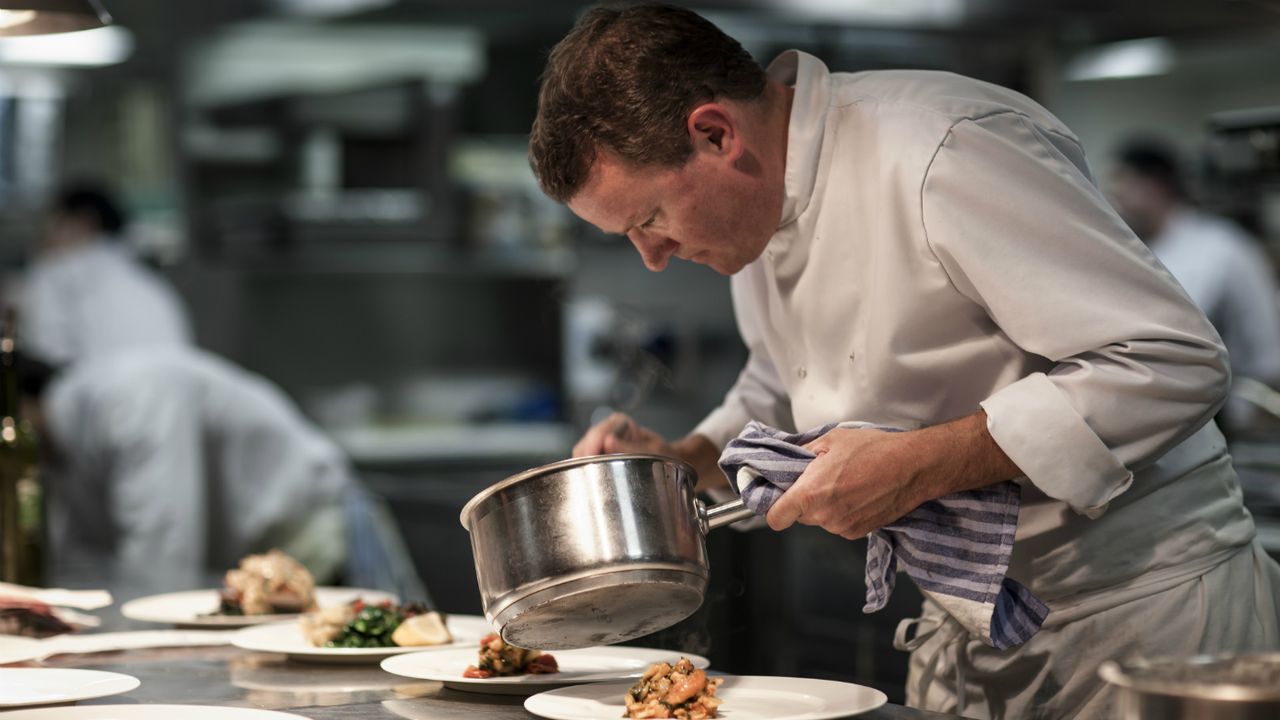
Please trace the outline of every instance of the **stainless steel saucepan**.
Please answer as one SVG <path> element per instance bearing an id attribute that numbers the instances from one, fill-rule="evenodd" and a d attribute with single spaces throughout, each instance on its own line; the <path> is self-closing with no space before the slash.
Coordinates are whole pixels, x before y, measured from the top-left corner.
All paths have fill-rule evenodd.
<path id="1" fill-rule="evenodd" d="M 703 538 L 710 529 L 755 516 L 739 499 L 709 509 L 694 496 L 695 473 L 689 465 L 666 457 L 643 454 L 618 454 L 571 459 L 528 470 L 489 487 L 467 502 L 460 517 L 470 536 L 485 615 L 507 641 L 521 647 L 554 650 L 618 643 L 668 627 L 693 613 L 702 604 L 710 572 Z"/>
<path id="2" fill-rule="evenodd" d="M 1102 678 L 1119 689 L 1114 717 L 1118 720 L 1274 720 L 1280 717 L 1280 652 L 1258 653 L 1180 658 L 1132 659 L 1121 663 L 1110 661 L 1100 666 L 1099 673 Z"/>

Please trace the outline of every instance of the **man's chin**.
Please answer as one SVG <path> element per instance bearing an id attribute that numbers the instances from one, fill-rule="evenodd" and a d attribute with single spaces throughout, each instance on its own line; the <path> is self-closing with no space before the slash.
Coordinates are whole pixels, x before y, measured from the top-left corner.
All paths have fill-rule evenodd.
<path id="1" fill-rule="evenodd" d="M 720 262 L 706 262 L 705 265 L 717 273 L 726 276 L 731 276 L 736 274 L 744 268 L 746 264 L 738 263 L 734 263 L 730 265 Z"/>
<path id="2" fill-rule="evenodd" d="M 702 251 L 684 259 L 687 262 L 702 265 L 711 269 L 718 273 L 728 275 L 733 274 L 730 272 L 725 272 L 723 268 L 717 262 L 715 258 L 710 257 L 710 253 L 706 251 Z"/>
<path id="3" fill-rule="evenodd" d="M 709 253 L 705 251 L 686 258 L 678 258 L 682 261 L 705 266 L 719 274 L 727 276 L 731 276 L 742 270 L 745 264 L 739 263 L 735 263 L 731 265 L 726 265 L 726 262 L 715 258 L 709 257 Z"/>

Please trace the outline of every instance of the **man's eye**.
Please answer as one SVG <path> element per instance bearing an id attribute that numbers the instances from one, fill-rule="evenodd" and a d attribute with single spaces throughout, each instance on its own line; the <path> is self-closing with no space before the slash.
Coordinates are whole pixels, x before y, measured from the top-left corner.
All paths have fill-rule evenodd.
<path id="1" fill-rule="evenodd" d="M 650 227 L 656 220 L 656 212 L 651 216 L 646 221 L 642 223 L 639 227 L 644 228 Z"/>

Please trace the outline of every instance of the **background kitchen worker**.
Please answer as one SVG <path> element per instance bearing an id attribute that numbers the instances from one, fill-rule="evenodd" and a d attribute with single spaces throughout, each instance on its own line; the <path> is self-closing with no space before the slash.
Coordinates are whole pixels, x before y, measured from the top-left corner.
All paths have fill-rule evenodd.
<path id="1" fill-rule="evenodd" d="M 1075 135 L 1043 108 L 1017 92 L 947 73 L 904 71 L 833 73 L 815 57 L 790 50 L 762 70 L 738 43 L 689 10 L 663 6 L 590 9 L 549 55 L 531 139 L 531 162 L 543 190 L 604 231 L 627 236 L 653 271 L 676 256 L 732 276 L 734 311 L 751 356 L 725 401 L 686 437 L 670 442 L 624 418 L 610 417 L 587 432 L 573 452 L 650 451 L 679 457 L 695 465 L 704 484 L 723 479 L 715 464 L 720 448 L 752 418 L 789 431 L 852 419 L 908 429 L 901 433 L 837 429 L 810 445 L 819 456 L 767 515 L 776 530 L 800 521 L 848 538 L 860 537 L 933 498 L 1018 477 L 1024 488 L 1010 573 L 1051 608 L 1040 633 L 1016 648 L 999 652 L 969 635 L 936 605 L 927 601 L 915 637 L 899 643 L 912 651 L 907 702 L 925 708 L 991 718 L 1104 717 L 1111 697 L 1095 673 L 1100 661 L 1132 653 L 1185 654 L 1275 647 L 1280 641 L 1276 603 L 1280 571 L 1259 546 L 1221 435 L 1210 419 L 1223 401 L 1229 380 L 1225 351 L 1211 325 L 1114 211 L 1098 189 Z"/>
<path id="2" fill-rule="evenodd" d="M 1238 387 L 1242 377 L 1274 388 L 1280 380 L 1280 326 L 1275 267 L 1261 246 L 1235 223 L 1195 207 L 1189 198 L 1173 146 L 1153 138 L 1133 138 L 1117 149 L 1107 190 L 1117 211 L 1180 283 L 1218 331 L 1228 351 L 1233 381 Z M 1227 404 L 1221 417 L 1228 430 L 1245 434 L 1262 420 L 1255 405 L 1233 397 Z"/>
<path id="3" fill-rule="evenodd" d="M 186 345 L 193 339 L 187 312 L 171 286 L 160 276 L 142 264 L 121 239 L 128 220 L 106 190 L 95 184 L 78 183 L 61 190 L 49 213 L 47 228 L 25 277 L 19 300 L 21 341 L 24 348 L 59 365 L 97 355 L 136 347 Z"/>
<path id="4" fill-rule="evenodd" d="M 322 584 L 341 573 L 347 554 L 343 498 L 353 480 L 341 451 L 303 418 L 286 396 L 271 383 L 213 355 L 193 348 L 172 347 L 121 351 L 57 371 L 24 355 L 20 363 L 25 416 L 36 426 L 46 455 L 52 581 L 88 587 L 100 582 L 129 598 L 156 592 L 220 586 L 222 573 L 246 554 L 278 547 L 304 563 Z"/>

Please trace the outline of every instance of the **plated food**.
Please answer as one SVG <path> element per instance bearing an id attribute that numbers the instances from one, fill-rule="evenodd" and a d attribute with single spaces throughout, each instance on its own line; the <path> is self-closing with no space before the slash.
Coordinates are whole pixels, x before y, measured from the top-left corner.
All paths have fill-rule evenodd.
<path id="1" fill-rule="evenodd" d="M 849 683 L 808 678 L 729 675 L 711 678 L 718 681 L 715 697 L 723 700 L 721 717 L 736 720 L 840 720 L 864 713 L 884 705 L 888 698 L 876 689 Z M 546 691 L 529 697 L 523 705 L 530 713 L 551 720 L 606 720 L 630 717 L 627 707 L 634 681 L 579 684 Z"/>
<path id="2" fill-rule="evenodd" d="M 399 605 L 390 601 L 373 602 L 357 599 L 348 603 L 323 609 L 303 615 L 299 622 L 304 637 L 315 647 L 350 648 L 416 647 L 448 644 L 454 640 L 440 612 L 428 611 L 422 603 Z"/>
<path id="3" fill-rule="evenodd" d="M 481 638 L 477 665 L 468 666 L 463 672 L 463 678 L 482 679 L 496 677 L 507 677 L 528 674 L 547 674 L 560 672 L 555 657 L 537 650 L 521 648 L 507 643 L 497 634 L 493 633 Z"/>
<path id="4" fill-rule="evenodd" d="M 121 612 L 126 618 L 140 621 L 169 624 L 187 628 L 237 628 L 286 621 L 296 628 L 296 614 L 236 615 L 226 615 L 218 612 L 220 602 L 218 589 L 209 588 L 149 596 L 129 601 L 122 605 Z M 396 599 L 393 594 L 365 588 L 322 587 L 315 589 L 316 603 L 321 609 L 348 603 L 359 597 L 371 602 Z"/>
<path id="5" fill-rule="evenodd" d="M 412 678 L 439 681 L 447 688 L 459 691 L 492 694 L 527 695 L 569 685 L 626 680 L 626 685 L 617 692 L 611 703 L 618 706 L 619 712 L 609 717 L 621 717 L 623 693 L 655 663 L 672 660 L 677 654 L 670 650 L 625 646 L 607 646 L 555 651 L 554 657 L 558 671 L 484 677 L 467 677 L 467 667 L 479 667 L 476 648 L 482 637 L 492 634 L 494 629 L 486 627 L 483 633 L 464 640 L 454 631 L 460 640 L 452 645 L 385 658 L 381 664 L 383 669 L 394 674 Z M 707 658 L 689 656 L 695 667 L 708 667 Z M 451 616 L 451 626 L 457 617 Z"/>
<path id="6" fill-rule="evenodd" d="M 276 548 L 266 553 L 246 555 L 236 568 L 226 571 L 222 589 L 192 590 L 148 596 L 126 602 L 120 609 L 126 619 L 171 624 L 181 627 L 236 628 L 293 619 L 303 613 L 347 604 L 358 599 L 371 603 L 397 600 L 393 594 L 376 590 L 357 588 L 316 587 L 313 577 L 304 565 Z"/>
<path id="7" fill-rule="evenodd" d="M 242 628 L 233 634 L 230 641 L 235 646 L 258 652 L 282 654 L 293 660 L 309 662 L 354 663 L 377 662 L 394 655 L 413 654 L 427 654 L 452 650 L 466 652 L 470 663 L 475 655 L 473 648 L 480 638 L 492 632 L 493 628 L 484 617 L 451 614 L 443 623 L 453 641 L 435 646 L 413 645 L 357 646 L 353 643 L 347 647 L 325 644 L 317 645 L 305 635 L 301 622 L 295 620 L 263 624 Z M 419 632 L 413 626 L 416 622 L 411 618 L 392 631 L 393 638 L 397 632 Z M 459 665 L 458 674 L 465 664 Z"/>
<path id="8" fill-rule="evenodd" d="M 629 688 L 624 699 L 626 710 L 624 717 L 636 720 L 659 718 L 677 718 L 681 720 L 706 720 L 717 717 L 717 710 L 723 700 L 715 696 L 717 689 L 723 682 L 723 678 L 709 678 L 704 670 L 696 667 L 686 658 L 682 657 L 675 663 L 660 662 L 650 667 L 636 684 Z"/>
<path id="9" fill-rule="evenodd" d="M 304 565 L 278 549 L 273 549 L 264 554 L 248 555 L 241 560 L 238 567 L 226 572 L 217 614 L 237 616 L 248 615 L 293 614 L 315 610 L 316 603 L 314 578 Z"/>
<path id="10" fill-rule="evenodd" d="M 69 632 L 73 630 L 72 626 L 57 616 L 53 608 L 43 603 L 0 597 L 0 635 L 13 635 L 36 638 L 42 638 Z"/>

